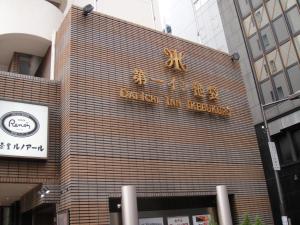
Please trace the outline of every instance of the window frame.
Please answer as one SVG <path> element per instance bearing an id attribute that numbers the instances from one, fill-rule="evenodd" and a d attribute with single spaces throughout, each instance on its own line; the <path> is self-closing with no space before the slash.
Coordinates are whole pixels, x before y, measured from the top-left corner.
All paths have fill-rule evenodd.
<path id="1" fill-rule="evenodd" d="M 300 72 L 300 66 L 299 62 L 297 62 L 290 65 L 291 66 L 286 67 L 286 74 L 288 81 L 290 85 L 291 93 L 294 93 L 299 90 L 294 90 L 294 89 L 290 80 L 290 76 L 288 72 L 290 68 L 291 69 L 293 67 L 298 65 L 299 69 Z M 300 74 L 299 75 L 300 77 Z"/>
<path id="2" fill-rule="evenodd" d="M 265 45 L 263 44 L 265 43 L 262 43 L 263 52 L 266 54 L 264 55 L 266 55 L 274 50 L 276 49 L 274 48 L 277 48 L 276 38 L 273 32 L 272 28 L 271 23 L 269 23 L 267 24 L 259 30 L 259 33 L 261 37 L 261 41 L 263 42 L 263 39 L 262 36 L 263 38 L 262 31 L 265 30 L 268 26 L 270 30 L 270 32 L 266 32 L 266 34 L 269 33 L 273 36 L 273 42 L 274 46 L 269 49 L 266 49 Z M 269 40 L 268 40 L 269 42 L 271 41 Z"/>
<path id="3" fill-rule="evenodd" d="M 243 16 L 240 4 L 240 2 L 241 1 L 237 0 L 238 9 L 240 12 L 240 13 L 242 20 L 243 20 L 248 17 L 251 13 L 252 9 L 251 10 L 250 0 L 245 0 L 248 1 L 249 9 L 250 9 L 249 12 L 244 15 Z"/>
<path id="4" fill-rule="evenodd" d="M 289 28 L 285 20 L 285 18 L 282 14 L 281 16 L 279 16 L 271 21 L 270 23 L 273 28 L 275 34 L 275 38 L 277 39 L 279 45 L 281 45 L 285 43 L 290 39 L 290 35 Z M 283 39 L 284 40 L 279 41 L 277 33 L 276 34 L 275 23 L 275 22 L 279 20 L 282 19 L 288 35 L 287 38 Z"/>
<path id="5" fill-rule="evenodd" d="M 291 37 L 295 37 L 300 34 L 300 27 L 299 30 L 294 33 L 292 28 L 290 24 L 291 24 L 289 18 L 288 13 L 294 9 L 297 8 L 297 9 L 299 13 L 300 16 L 300 11 L 298 6 L 296 5 L 298 4 L 295 5 L 287 10 L 285 11 L 284 12 L 285 17 L 287 22 L 287 25 L 291 35 Z"/>
<path id="6" fill-rule="evenodd" d="M 255 7 L 252 1 L 254 0 L 251 0 L 251 4 L 253 11 L 255 11 L 260 7 L 262 6 L 264 1 L 262 0 L 260 1 L 262 2 L 257 5 Z"/>

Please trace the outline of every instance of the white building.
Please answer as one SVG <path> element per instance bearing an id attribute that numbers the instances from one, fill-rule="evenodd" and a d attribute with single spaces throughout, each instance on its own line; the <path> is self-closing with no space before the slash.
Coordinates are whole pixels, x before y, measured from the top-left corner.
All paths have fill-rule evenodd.
<path id="1" fill-rule="evenodd" d="M 173 35 L 198 43 L 205 45 L 212 48 L 226 52 L 228 52 L 228 50 L 223 28 L 222 23 L 220 16 L 217 0 L 160 0 L 161 18 L 164 27 L 167 25 L 171 26 Z"/>
<path id="2" fill-rule="evenodd" d="M 69 0 L 67 8 L 72 4 L 78 6 L 83 7 L 87 4 L 91 4 L 95 7 L 95 11 L 96 11 L 112 16 L 131 22 L 148 27 L 153 29 L 162 30 L 161 25 L 158 4 L 157 0 Z"/>
<path id="3" fill-rule="evenodd" d="M 0 0 L 0 19 L 1 23 L 0 30 L 0 70 L 44 77 L 51 77 L 53 67 L 53 62 L 51 68 L 42 68 L 47 73 L 39 74 L 39 71 L 44 65 L 48 65 L 49 60 L 53 61 L 54 55 L 51 48 L 55 34 L 63 19 L 72 5 L 83 7 L 88 4 L 94 5 L 94 10 L 105 14 L 148 27 L 153 29 L 162 30 L 160 20 L 157 0 L 102 0 L 100 1 L 94 0 L 6 0 Z"/>

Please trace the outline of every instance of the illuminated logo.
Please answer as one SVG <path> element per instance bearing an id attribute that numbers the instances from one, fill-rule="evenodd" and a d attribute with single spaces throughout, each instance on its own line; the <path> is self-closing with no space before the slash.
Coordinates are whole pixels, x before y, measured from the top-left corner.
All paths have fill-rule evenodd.
<path id="1" fill-rule="evenodd" d="M 3 131 L 12 136 L 19 137 L 27 137 L 31 136 L 37 132 L 39 128 L 39 124 L 36 118 L 32 115 L 28 113 L 20 111 L 13 111 L 5 114 L 1 117 L 0 122 L 1 120 L 0 126 Z"/>

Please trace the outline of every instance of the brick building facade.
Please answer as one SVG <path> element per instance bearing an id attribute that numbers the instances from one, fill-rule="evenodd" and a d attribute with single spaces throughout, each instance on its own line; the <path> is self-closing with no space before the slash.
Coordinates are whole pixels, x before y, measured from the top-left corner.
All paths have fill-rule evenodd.
<path id="1" fill-rule="evenodd" d="M 35 183 L 40 185 L 23 196 L 19 201 L 20 220 L 24 224 L 39 220 L 43 208 L 52 205 L 55 213 L 69 212 L 69 224 L 112 224 L 112 214 L 119 212 L 116 206 L 121 195 L 121 185 L 135 185 L 137 189 L 139 210 L 141 218 L 152 210 L 152 217 L 173 215 L 191 212 L 196 213 L 197 209 L 211 208 L 214 213 L 216 209 L 215 197 L 217 185 L 223 184 L 227 186 L 230 196 L 234 224 L 239 224 L 244 214 L 248 213 L 251 217 L 260 216 L 267 225 L 273 224 L 264 175 L 256 139 L 238 63 L 232 62 L 231 57 L 227 54 L 149 29 L 96 13 L 84 17 L 81 9 L 73 7 L 63 22 L 56 36 L 55 81 L 1 72 L 0 99 L 48 105 L 49 109 L 49 140 L 48 159 L 44 161 L 35 161 L 23 159 L 0 159 L 0 183 Z M 184 53 L 180 67 L 188 66 L 185 72 L 168 68 L 165 64 L 168 59 L 165 48 Z M 133 76 L 137 68 L 140 72 L 137 76 L 146 76 L 144 85 L 135 84 Z M 42 186 L 46 186 L 52 191 L 42 200 L 37 193 Z M 217 87 L 218 100 L 208 100 L 205 95 L 215 93 L 211 87 Z M 204 97 L 194 96 L 195 81 L 201 86 L 198 94 L 203 92 Z M 146 100 L 155 97 L 160 100 L 151 102 Z M 127 90 L 125 97 L 121 95 L 122 90 Z M 231 113 L 223 113 L 226 108 Z M 37 224 L 49 224 L 44 221 Z"/>

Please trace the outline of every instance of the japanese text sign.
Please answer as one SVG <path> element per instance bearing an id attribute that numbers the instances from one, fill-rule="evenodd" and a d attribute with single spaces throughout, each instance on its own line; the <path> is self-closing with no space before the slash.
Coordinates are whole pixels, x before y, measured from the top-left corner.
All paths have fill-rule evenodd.
<path id="1" fill-rule="evenodd" d="M 48 107 L 39 105 L 7 101 L 0 100 L 0 156 L 16 157 L 29 158 L 36 158 L 45 159 L 47 158 L 48 138 Z"/>

